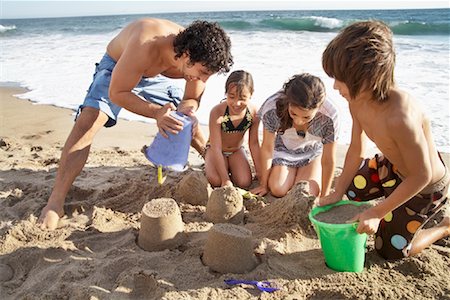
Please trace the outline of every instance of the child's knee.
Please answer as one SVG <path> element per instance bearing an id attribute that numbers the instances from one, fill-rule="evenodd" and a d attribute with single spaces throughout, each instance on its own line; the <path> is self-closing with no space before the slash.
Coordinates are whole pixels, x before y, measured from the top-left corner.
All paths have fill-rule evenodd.
<path id="1" fill-rule="evenodd" d="M 278 198 L 283 197 L 287 194 L 288 190 L 289 189 L 284 188 L 281 186 L 270 186 L 270 191 L 272 195 Z"/>
<path id="2" fill-rule="evenodd" d="M 247 189 L 251 184 L 252 181 L 251 174 L 239 174 L 239 176 L 235 176 L 234 174 L 231 174 L 232 180 L 234 184 L 241 188 Z"/>
<path id="3" fill-rule="evenodd" d="M 234 183 L 239 187 L 245 189 L 249 188 L 251 184 L 251 179 L 246 179 L 242 180 L 238 180 Z"/>
<path id="4" fill-rule="evenodd" d="M 221 185 L 221 181 L 219 177 L 215 176 L 211 176 L 210 174 L 206 174 L 206 177 L 208 181 L 212 187 L 220 187 Z"/>
<path id="5" fill-rule="evenodd" d="M 309 186 L 309 194 L 314 196 L 317 197 L 320 195 L 321 191 L 321 187 L 319 183 L 315 180 L 308 180 Z"/>

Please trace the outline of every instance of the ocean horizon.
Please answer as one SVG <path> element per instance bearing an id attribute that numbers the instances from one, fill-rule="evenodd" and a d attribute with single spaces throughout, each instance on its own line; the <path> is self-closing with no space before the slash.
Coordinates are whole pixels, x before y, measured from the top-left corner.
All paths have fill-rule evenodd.
<path id="1" fill-rule="evenodd" d="M 360 20 L 378 19 L 387 23 L 393 31 L 397 58 L 395 74 L 397 85 L 412 95 L 422 106 L 431 119 L 433 132 L 439 151 L 450 152 L 449 135 L 450 103 L 449 89 L 450 75 L 450 9 L 410 9 L 406 10 L 357 10 L 245 11 L 171 13 L 101 16 L 20 19 L 0 19 L 1 64 L 0 85 L 16 84 L 28 89 L 19 98 L 28 99 L 38 104 L 48 104 L 75 110 L 83 101 L 87 89 L 91 81 L 95 63 L 99 61 L 106 50 L 106 45 L 125 25 L 134 20 L 145 17 L 165 18 L 186 26 L 198 19 L 218 22 L 230 35 L 235 63 L 232 70 L 245 69 L 253 75 L 255 82 L 255 92 L 252 99 L 258 106 L 268 97 L 279 89 L 294 74 L 306 72 L 316 75 L 324 81 L 328 96 L 339 108 L 342 126 L 339 143 L 347 145 L 350 141 L 351 121 L 346 102 L 333 88 L 333 81 L 324 72 L 321 65 L 321 55 L 327 44 L 343 27 Z M 210 109 L 224 97 L 225 75 L 213 75 L 209 80 L 197 115 L 202 124 L 208 123 Z M 154 121 L 122 110 L 120 117 L 124 119 L 152 122 Z"/>

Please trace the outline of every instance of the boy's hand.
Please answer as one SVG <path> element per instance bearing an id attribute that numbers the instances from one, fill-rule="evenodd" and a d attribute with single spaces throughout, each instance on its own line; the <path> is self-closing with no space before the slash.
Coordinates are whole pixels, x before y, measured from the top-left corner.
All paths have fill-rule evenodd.
<path id="1" fill-rule="evenodd" d="M 169 132 L 173 134 L 177 134 L 183 127 L 183 123 L 172 116 L 171 117 L 170 112 L 175 110 L 177 108 L 171 103 L 167 103 L 158 110 L 156 116 L 157 125 L 160 133 L 163 137 L 168 138 L 167 132 Z"/>
<path id="2" fill-rule="evenodd" d="M 365 233 L 370 235 L 376 233 L 378 229 L 381 219 L 378 217 L 373 208 L 370 208 L 366 210 L 359 214 L 358 214 L 348 221 L 349 222 L 357 222 L 359 223 L 357 228 L 356 231 L 361 234 L 361 233 Z"/>
<path id="3" fill-rule="evenodd" d="M 315 203 L 318 206 L 323 206 L 332 204 L 342 200 L 342 196 L 339 195 L 334 192 L 326 196 L 318 198 L 316 198 Z"/>

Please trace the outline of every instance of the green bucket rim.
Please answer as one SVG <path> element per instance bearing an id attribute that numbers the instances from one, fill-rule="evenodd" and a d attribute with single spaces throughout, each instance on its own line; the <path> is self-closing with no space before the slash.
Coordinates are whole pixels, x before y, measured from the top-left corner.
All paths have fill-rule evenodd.
<path id="1" fill-rule="evenodd" d="M 352 227 L 356 229 L 358 225 L 358 222 L 349 223 L 341 224 L 335 224 L 322 222 L 315 219 L 314 216 L 318 214 L 319 213 L 327 211 L 336 206 L 346 205 L 350 204 L 351 205 L 359 206 L 363 205 L 367 205 L 367 203 L 365 202 L 360 202 L 348 200 L 342 200 L 340 201 L 329 205 L 323 206 L 318 206 L 313 208 L 308 215 L 309 218 L 312 223 L 323 228 L 328 228 L 341 229 L 352 228 Z"/>

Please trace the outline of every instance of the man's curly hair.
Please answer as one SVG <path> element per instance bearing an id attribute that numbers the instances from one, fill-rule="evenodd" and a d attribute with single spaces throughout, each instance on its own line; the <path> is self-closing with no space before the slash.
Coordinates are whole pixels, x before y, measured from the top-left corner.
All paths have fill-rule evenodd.
<path id="1" fill-rule="evenodd" d="M 195 21 L 176 36 L 173 44 L 176 54 L 176 58 L 181 57 L 184 53 L 188 54 L 190 63 L 192 65 L 196 63 L 200 63 L 213 73 L 225 73 L 229 72 L 233 63 L 233 58 L 230 51 L 231 47 L 231 41 L 223 29 L 215 22 L 210 22 L 198 20 Z"/>

